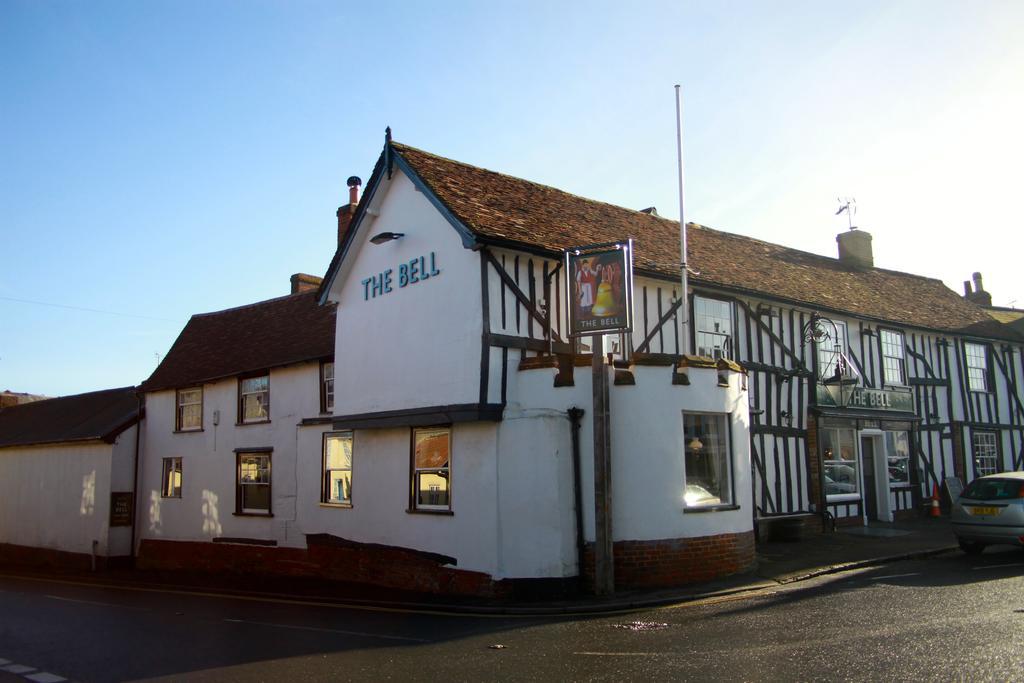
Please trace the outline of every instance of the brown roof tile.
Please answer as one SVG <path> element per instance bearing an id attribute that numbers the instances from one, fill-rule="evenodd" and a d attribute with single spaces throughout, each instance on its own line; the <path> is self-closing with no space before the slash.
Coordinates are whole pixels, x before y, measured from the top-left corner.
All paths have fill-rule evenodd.
<path id="1" fill-rule="evenodd" d="M 231 376 L 332 356 L 334 352 L 335 305 L 318 305 L 316 290 L 299 293 L 222 311 L 195 315 L 189 320 L 165 358 L 140 388 L 147 392 L 192 385 Z"/>
<path id="2" fill-rule="evenodd" d="M 80 441 L 103 440 L 110 442 L 122 431 L 138 421 L 138 403 L 134 387 L 125 387 L 32 402 L 6 408 L 0 411 L 0 447 L 5 447 Z"/>
<path id="3" fill-rule="evenodd" d="M 843 312 L 902 325 L 1020 340 L 1019 336 L 991 319 L 981 308 L 966 301 L 937 279 L 877 268 L 858 270 L 843 264 L 839 260 L 689 223 L 688 258 L 693 283 L 746 291 L 817 308 Z M 570 194 L 561 190 L 447 159 L 396 142 L 391 145 L 446 207 L 483 242 L 533 248 L 553 253 L 578 245 L 616 241 L 631 236 L 635 242 L 635 266 L 641 272 L 676 278 L 680 268 L 678 222 Z"/>

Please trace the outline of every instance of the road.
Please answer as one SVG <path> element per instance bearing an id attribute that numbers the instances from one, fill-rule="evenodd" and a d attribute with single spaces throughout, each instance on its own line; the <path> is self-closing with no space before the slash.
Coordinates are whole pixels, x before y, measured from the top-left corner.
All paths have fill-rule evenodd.
<path id="1" fill-rule="evenodd" d="M 548 618 L 486 617 L 415 613 L 110 588 L 0 577 L 0 659 L 73 680 L 95 682 L 149 679 L 215 681 L 359 680 L 808 680 L 1021 680 L 1024 676 L 1024 552 L 989 550 L 979 558 L 953 554 L 834 575 L 750 595 L 623 614 Z M 13 676 L 0 673 L 3 683 Z"/>

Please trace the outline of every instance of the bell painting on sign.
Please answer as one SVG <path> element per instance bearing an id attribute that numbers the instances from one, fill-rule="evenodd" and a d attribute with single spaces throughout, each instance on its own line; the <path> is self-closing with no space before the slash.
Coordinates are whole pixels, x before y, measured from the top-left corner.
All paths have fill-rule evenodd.
<path id="1" fill-rule="evenodd" d="M 566 253 L 567 293 L 571 336 L 627 331 L 631 329 L 632 313 L 632 242 L 571 249 Z"/>

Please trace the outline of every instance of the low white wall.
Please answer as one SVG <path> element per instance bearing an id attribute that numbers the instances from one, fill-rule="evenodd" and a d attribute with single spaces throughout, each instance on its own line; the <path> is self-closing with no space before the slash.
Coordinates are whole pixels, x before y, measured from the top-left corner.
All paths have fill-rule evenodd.
<path id="1" fill-rule="evenodd" d="M 122 554 L 119 537 L 111 554 L 108 538 L 112 446 L 101 441 L 79 444 L 0 448 L 0 543 L 4 543 L 84 554 L 91 554 L 93 540 L 98 541 L 97 553 L 101 555 Z"/>

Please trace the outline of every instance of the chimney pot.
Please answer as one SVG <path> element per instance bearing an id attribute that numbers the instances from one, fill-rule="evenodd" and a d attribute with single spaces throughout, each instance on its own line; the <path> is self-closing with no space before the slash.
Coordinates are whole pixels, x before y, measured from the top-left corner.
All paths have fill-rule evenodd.
<path id="1" fill-rule="evenodd" d="M 970 292 L 970 283 L 965 280 L 965 298 L 974 303 L 987 307 L 992 307 L 992 299 L 991 294 L 985 291 L 983 284 L 981 272 L 973 272 L 972 277 L 974 284 L 974 291 Z"/>

